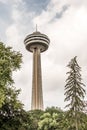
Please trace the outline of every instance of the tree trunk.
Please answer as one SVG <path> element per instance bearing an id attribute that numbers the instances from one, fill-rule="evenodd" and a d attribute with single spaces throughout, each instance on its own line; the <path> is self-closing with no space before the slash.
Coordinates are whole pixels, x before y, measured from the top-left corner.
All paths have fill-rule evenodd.
<path id="1" fill-rule="evenodd" d="M 76 127 L 76 130 L 78 130 L 78 125 L 77 118 L 75 123 Z"/>

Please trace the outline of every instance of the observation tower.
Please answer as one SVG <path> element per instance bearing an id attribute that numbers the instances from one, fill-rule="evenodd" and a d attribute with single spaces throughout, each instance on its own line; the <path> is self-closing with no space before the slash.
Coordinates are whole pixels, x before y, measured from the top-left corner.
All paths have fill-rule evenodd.
<path id="1" fill-rule="evenodd" d="M 33 77 L 32 82 L 32 95 L 31 108 L 32 110 L 39 109 L 43 110 L 43 95 L 42 86 L 42 82 L 41 67 L 41 53 L 47 50 L 49 46 L 50 41 L 47 35 L 41 33 L 36 30 L 36 32 L 34 32 L 26 37 L 24 41 L 24 42 L 26 49 L 32 53 L 33 53 L 33 75 L 32 79 Z"/>

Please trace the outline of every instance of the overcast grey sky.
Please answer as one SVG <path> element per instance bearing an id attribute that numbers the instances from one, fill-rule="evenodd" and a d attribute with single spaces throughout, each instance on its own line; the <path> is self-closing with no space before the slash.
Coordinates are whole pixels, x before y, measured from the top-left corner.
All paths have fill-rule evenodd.
<path id="1" fill-rule="evenodd" d="M 42 65 L 43 85 L 43 89 L 44 105 L 45 109 L 48 106 L 57 106 L 63 108 L 64 108 L 65 105 L 64 100 L 64 89 L 65 81 L 67 77 L 66 72 L 70 70 L 66 67 L 69 61 L 75 56 L 77 56 L 77 59 L 79 64 L 82 68 L 82 72 L 81 72 L 83 80 L 83 81 L 86 85 L 86 91 L 87 89 L 87 0 L 0 0 L 0 40 L 6 44 L 8 46 L 12 46 L 15 51 L 19 51 L 22 53 L 23 57 L 23 63 L 20 70 L 14 73 L 13 76 L 15 80 L 15 84 L 16 88 L 21 88 L 21 93 L 19 97 L 21 101 L 25 104 L 25 109 L 28 110 L 31 108 L 31 99 L 32 77 L 32 53 L 28 52 L 25 48 L 23 41 L 26 36 L 27 35 L 35 31 L 35 27 L 37 23 L 39 32 L 47 34 L 50 39 L 50 45 L 48 50 L 42 54 Z M 84 99 L 87 99 L 87 95 L 86 98 Z"/>

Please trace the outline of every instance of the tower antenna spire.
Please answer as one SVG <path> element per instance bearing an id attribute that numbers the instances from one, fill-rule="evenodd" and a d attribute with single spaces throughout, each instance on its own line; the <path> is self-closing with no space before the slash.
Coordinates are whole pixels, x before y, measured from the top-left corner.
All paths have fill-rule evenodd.
<path id="1" fill-rule="evenodd" d="M 36 33 L 37 31 L 37 23 L 36 25 Z"/>

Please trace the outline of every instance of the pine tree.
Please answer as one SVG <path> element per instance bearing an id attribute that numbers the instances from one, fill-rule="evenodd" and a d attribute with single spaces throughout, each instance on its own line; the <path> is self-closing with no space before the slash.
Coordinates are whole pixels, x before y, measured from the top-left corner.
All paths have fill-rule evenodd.
<path id="1" fill-rule="evenodd" d="M 80 75 L 81 67 L 78 65 L 77 60 L 76 58 L 78 57 L 74 57 L 69 63 L 68 66 L 70 69 L 70 70 L 68 73 L 67 71 L 68 77 L 66 80 L 65 90 L 65 94 L 63 94 L 67 97 L 65 97 L 65 101 L 68 101 L 69 102 L 68 105 L 65 106 L 69 108 L 69 109 L 67 114 L 68 118 L 70 121 L 71 123 L 72 121 L 73 130 L 79 130 L 79 123 L 81 127 L 80 116 L 80 111 L 81 113 L 84 107 L 84 102 L 83 100 L 85 95 L 85 91 L 84 86 L 85 86 L 82 82 L 81 73 Z"/>

